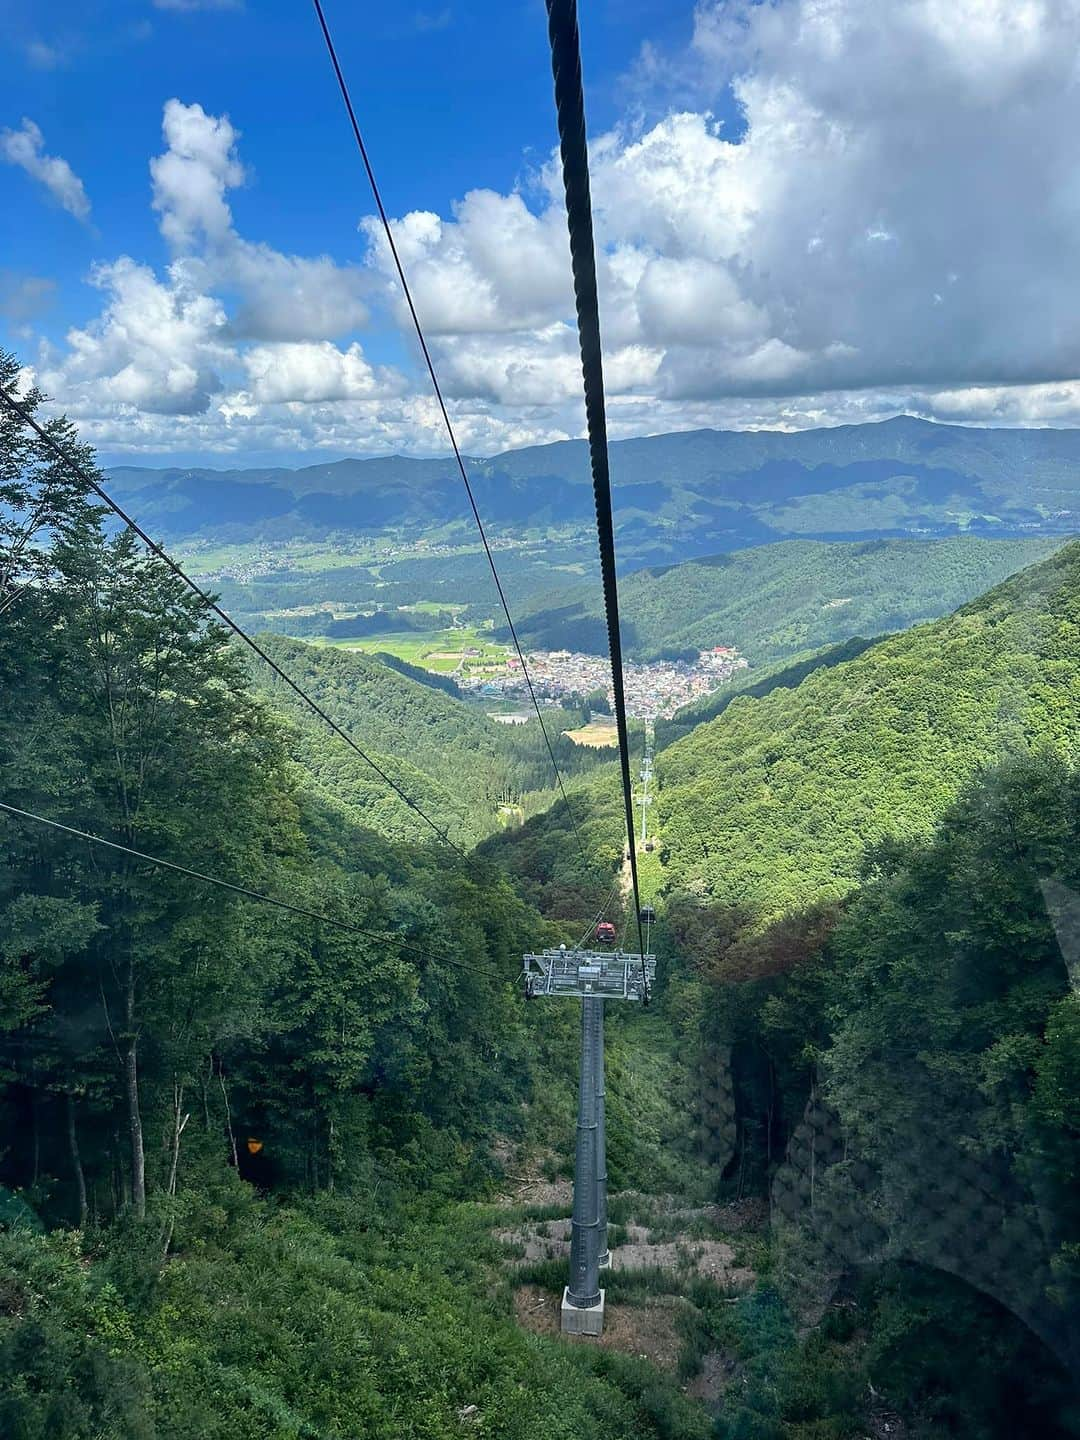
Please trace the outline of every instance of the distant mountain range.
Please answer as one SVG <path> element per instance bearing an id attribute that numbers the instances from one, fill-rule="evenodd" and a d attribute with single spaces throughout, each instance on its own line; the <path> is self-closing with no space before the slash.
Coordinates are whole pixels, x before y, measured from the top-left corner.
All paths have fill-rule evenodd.
<path id="1" fill-rule="evenodd" d="M 956 428 L 902 416 L 885 422 L 790 433 L 695 431 L 614 442 L 610 450 L 622 557 L 638 564 L 657 563 L 792 538 L 849 539 L 968 533 L 987 535 L 1065 535 L 1080 529 L 1080 430 Z M 460 480 L 451 461 L 390 457 L 284 469 L 237 470 L 113 468 L 109 473 L 113 488 L 152 530 L 170 539 L 196 537 L 236 540 L 432 529 L 460 522 L 464 535 L 468 517 Z M 493 531 L 514 532 L 592 521 L 593 507 L 586 443 L 572 440 L 468 461 L 480 511 Z"/>

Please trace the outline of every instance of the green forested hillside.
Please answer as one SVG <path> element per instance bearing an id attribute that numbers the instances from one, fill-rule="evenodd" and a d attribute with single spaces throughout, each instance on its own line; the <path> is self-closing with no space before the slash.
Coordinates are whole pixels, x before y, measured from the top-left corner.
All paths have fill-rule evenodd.
<path id="1" fill-rule="evenodd" d="M 655 723 L 656 748 L 665 748 L 693 730 L 696 726 L 721 715 L 731 702 L 740 695 L 760 698 L 779 688 L 793 688 L 815 670 L 840 664 L 861 654 L 877 641 L 873 638 L 855 636 L 834 645 L 796 654 L 767 666 L 737 672 L 733 678 L 718 690 L 682 707 L 670 719 L 658 718 Z"/>
<path id="2" fill-rule="evenodd" d="M 550 759 L 537 721 L 521 727 L 500 726 L 471 704 L 401 672 L 399 666 L 355 652 L 315 646 L 267 634 L 260 639 L 265 649 L 378 763 L 411 799 L 444 825 L 459 844 L 471 844 L 498 828 L 498 805 L 519 802 L 532 791 L 551 791 L 555 785 Z M 324 793 L 347 798 L 368 825 L 387 836 L 427 841 L 433 833 L 362 759 L 329 732 L 308 708 L 265 670 L 251 672 L 278 710 L 289 715 L 295 725 L 294 753 Z M 580 715 L 549 711 L 544 716 L 561 769 L 570 776 L 596 764 L 596 753 L 561 738 L 563 731 L 579 723 Z"/>
<path id="3" fill-rule="evenodd" d="M 1080 1433 L 1080 1020 L 1074 991 L 1080 908 L 1080 777 L 1070 761 L 1077 716 L 1080 545 L 1070 547 L 954 615 L 847 656 L 814 656 L 764 677 L 660 757 L 666 854 L 644 857 L 660 965 L 649 1009 L 610 1006 L 606 1044 L 610 1243 L 627 1262 L 606 1273 L 608 1345 L 574 1344 L 553 1333 L 566 1258 L 531 1258 L 511 1226 L 567 1225 L 579 1016 L 567 1002 L 524 1004 L 516 984 L 523 951 L 580 937 L 616 878 L 624 841 L 616 766 L 567 777 L 589 872 L 562 802 L 461 857 L 405 829 L 271 686 L 260 692 L 244 657 L 196 599 L 128 537 L 110 538 L 79 483 L 0 411 L 0 802 L 79 828 L 76 835 L 0 811 L 0 1435 L 16 1440 L 509 1440 L 836 1440 L 904 1435 L 914 1440 L 1074 1440 Z M 280 642 L 275 654 L 432 801 L 470 807 L 487 774 L 521 759 L 450 696 L 377 663 Z M 300 908 L 290 913 L 130 852 L 145 851 Z M 687 1247 L 705 1235 L 727 1255 L 718 1273 L 696 1273 Z M 659 1269 L 633 1257 L 641 1238 L 671 1252 Z M 19 368 L 0 356 L 0 384 L 15 387 Z M 47 433 L 75 446 L 71 427 L 54 419 Z"/>
<path id="4" fill-rule="evenodd" d="M 125 847 L 109 849 L 9 812 L 0 814 L 0 1426 L 4 1440 L 395 1440 L 458 1435 L 472 1413 L 506 1440 L 567 1436 L 705 1439 L 705 1416 L 647 1364 L 570 1355 L 523 1333 L 514 1322 L 510 1283 L 492 1274 L 504 1252 L 491 1235 L 498 1209 L 453 1210 L 453 1198 L 487 1193 L 497 1168 L 492 1151 L 523 1133 L 523 1105 L 540 1092 L 548 1142 L 571 1149 L 573 1089 L 563 1073 L 574 1030 L 569 1010 L 537 1024 L 515 987 L 522 950 L 570 937 L 570 927 L 549 926 L 484 862 L 464 863 L 436 844 L 391 844 L 339 788 L 332 803 L 293 760 L 291 723 L 261 700 L 229 636 L 159 561 L 145 557 L 130 537 L 108 538 L 80 486 L 5 411 L 0 414 L 0 801 Z M 612 1111 L 673 1118 L 665 1089 L 639 1094 L 632 1067 L 613 1064 Z M 612 1174 L 667 1174 L 652 1147 L 615 1121 Z M 131 855 L 134 848 L 316 913 L 291 914 Z M 423 725 L 439 712 L 400 710 L 395 722 Z M 53 420 L 49 435 L 74 447 L 71 427 Z M 331 672 L 342 693 L 358 680 L 345 666 Z M 0 384 L 14 386 L 19 369 L 3 363 Z"/>
<path id="5" fill-rule="evenodd" d="M 856 635 L 895 630 L 948 612 L 1016 571 L 1053 553 L 1060 539 L 997 540 L 957 537 L 938 540 L 911 539 L 856 542 L 787 541 L 630 573 L 621 583 L 624 647 L 634 658 L 647 659 L 724 644 L 735 644 L 755 666 Z M 594 583 L 537 602 L 519 618 L 518 630 L 532 645 L 606 651 L 606 635 L 600 591 Z"/>
<path id="6" fill-rule="evenodd" d="M 885 639 L 852 661 L 813 672 L 796 689 L 778 689 L 759 699 L 738 696 L 723 713 L 659 755 L 658 822 L 667 854 L 666 881 L 774 915 L 788 907 L 843 893 L 855 883 L 866 849 L 887 837 L 925 836 L 964 780 L 1005 753 L 1049 743 L 1068 755 L 1080 738 L 1080 544 L 1072 544 L 949 617 Z"/>
<path id="7" fill-rule="evenodd" d="M 770 1196 L 775 1271 L 783 1294 L 800 1296 L 811 1326 L 804 1353 L 776 1351 L 758 1330 L 753 1383 L 728 1393 L 725 1436 L 829 1437 L 881 1433 L 988 1440 L 1024 1435 L 1066 1440 L 1080 1433 L 1080 1007 L 1070 977 L 1077 937 L 1080 771 L 1051 752 L 1013 757 L 971 779 L 938 815 L 929 834 L 881 844 L 864 860 L 859 886 L 842 902 L 803 906 L 764 926 L 751 908 L 686 893 L 670 897 L 660 943 L 667 1009 L 680 1017 L 683 1045 L 731 1085 L 739 1176 L 753 1175 Z M 849 1425 L 867 1386 L 879 1397 L 879 1427 Z M 780 811 L 769 842 L 782 850 L 788 823 Z"/>

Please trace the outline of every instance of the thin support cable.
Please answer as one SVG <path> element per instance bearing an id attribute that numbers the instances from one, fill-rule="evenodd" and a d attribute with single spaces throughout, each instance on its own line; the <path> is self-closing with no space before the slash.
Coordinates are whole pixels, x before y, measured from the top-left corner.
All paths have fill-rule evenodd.
<path id="1" fill-rule="evenodd" d="M 604 394 L 602 358 L 582 76 L 576 0 L 547 0 L 553 74 L 582 365 L 587 423 L 623 789 L 626 827 L 642 969 L 643 995 L 649 997 L 635 843 L 633 805 L 624 683 Z"/>
<path id="2" fill-rule="evenodd" d="M 143 851 L 0 801 L 0 810 L 21 820 L 35 822 L 84 841 L 122 853 L 152 865 L 170 870 L 250 899 L 388 945 L 393 944 L 399 949 L 420 956 L 426 960 L 437 959 L 444 963 L 501 977 L 490 967 L 475 966 L 443 956 L 435 957 L 393 934 L 376 932 L 271 896 L 251 888 Z"/>
<path id="3" fill-rule="evenodd" d="M 451 849 L 469 865 L 473 864 L 466 854 L 389 775 L 276 661 L 223 610 L 220 606 L 105 490 L 83 466 L 66 453 L 65 449 L 38 423 L 33 414 L 0 386 L 0 400 L 41 438 L 71 473 L 98 496 L 172 573 L 189 587 L 232 633 L 245 644 L 341 739 L 378 774 L 387 786 Z"/>
<path id="4" fill-rule="evenodd" d="M 619 886 L 619 879 L 617 875 L 605 899 L 579 940 L 574 946 L 574 950 L 580 950 L 586 938 L 595 931 L 596 927 L 604 918 L 614 899 Z"/>
<path id="5" fill-rule="evenodd" d="M 487 559 L 534 710 L 538 718 L 551 763 L 573 830 L 586 873 L 594 868 L 588 859 L 575 814 L 571 805 L 533 685 L 464 461 L 410 289 L 381 194 L 321 2 L 312 0 L 335 75 L 398 277 L 473 516 Z"/>

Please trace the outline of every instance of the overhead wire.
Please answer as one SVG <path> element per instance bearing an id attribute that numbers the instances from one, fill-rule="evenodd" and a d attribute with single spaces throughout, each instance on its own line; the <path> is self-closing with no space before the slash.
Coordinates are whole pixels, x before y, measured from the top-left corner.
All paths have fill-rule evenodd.
<path id="1" fill-rule="evenodd" d="M 282 900 L 257 890 L 149 853 L 7 803 L 0 800 L 0 810 L 21 820 L 35 822 L 87 842 L 119 852 L 155 866 L 173 871 L 207 884 L 221 888 L 251 900 L 388 945 L 429 960 L 435 959 L 443 963 L 504 978 L 493 968 L 456 960 L 448 956 L 433 956 L 431 952 L 416 946 L 391 932 L 377 932 L 317 911 Z"/>
<path id="2" fill-rule="evenodd" d="M 1 386 L 0 400 L 45 442 L 57 458 L 113 512 L 175 576 L 188 586 L 231 632 L 268 666 L 279 679 L 297 696 L 382 779 L 385 784 L 435 833 L 438 838 L 471 867 L 471 859 L 404 789 L 398 785 L 382 766 L 301 686 L 188 574 L 104 488 L 83 465 L 73 458 L 37 420 L 31 412 Z"/>
<path id="3" fill-rule="evenodd" d="M 589 445 L 619 749 L 628 846 L 642 970 L 643 995 L 649 997 L 636 856 L 627 718 L 626 714 L 603 373 L 582 74 L 576 0 L 547 0 L 549 35 L 581 357 Z"/>
<path id="4" fill-rule="evenodd" d="M 602 904 L 573 948 L 575 950 L 580 950 L 588 936 L 595 931 L 596 927 L 605 917 L 614 899 L 619 887 L 619 878 L 617 875 L 610 889 Z"/>
<path id="5" fill-rule="evenodd" d="M 435 396 L 489 566 L 533 708 L 538 719 L 549 757 L 586 872 L 594 868 L 587 855 L 580 830 L 539 704 L 502 583 L 438 378 L 367 148 L 321 1 L 313 0 L 314 7 L 354 137 L 374 200 Z"/>

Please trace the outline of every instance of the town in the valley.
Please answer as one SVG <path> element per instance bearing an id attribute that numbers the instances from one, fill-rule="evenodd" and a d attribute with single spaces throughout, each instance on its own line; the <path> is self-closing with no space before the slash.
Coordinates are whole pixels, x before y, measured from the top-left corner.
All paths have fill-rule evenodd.
<path id="1" fill-rule="evenodd" d="M 681 706 L 718 689 L 749 662 L 732 646 L 717 646 L 701 652 L 693 661 L 624 662 L 623 672 L 627 711 L 631 717 L 648 720 L 673 715 Z M 539 650 L 528 653 L 527 662 L 536 698 L 554 704 L 603 692 L 612 704 L 610 663 L 607 657 L 576 652 Z M 508 657 L 504 672 L 467 677 L 461 681 L 462 688 L 486 699 L 528 699 L 528 693 L 520 663 L 516 657 Z"/>

